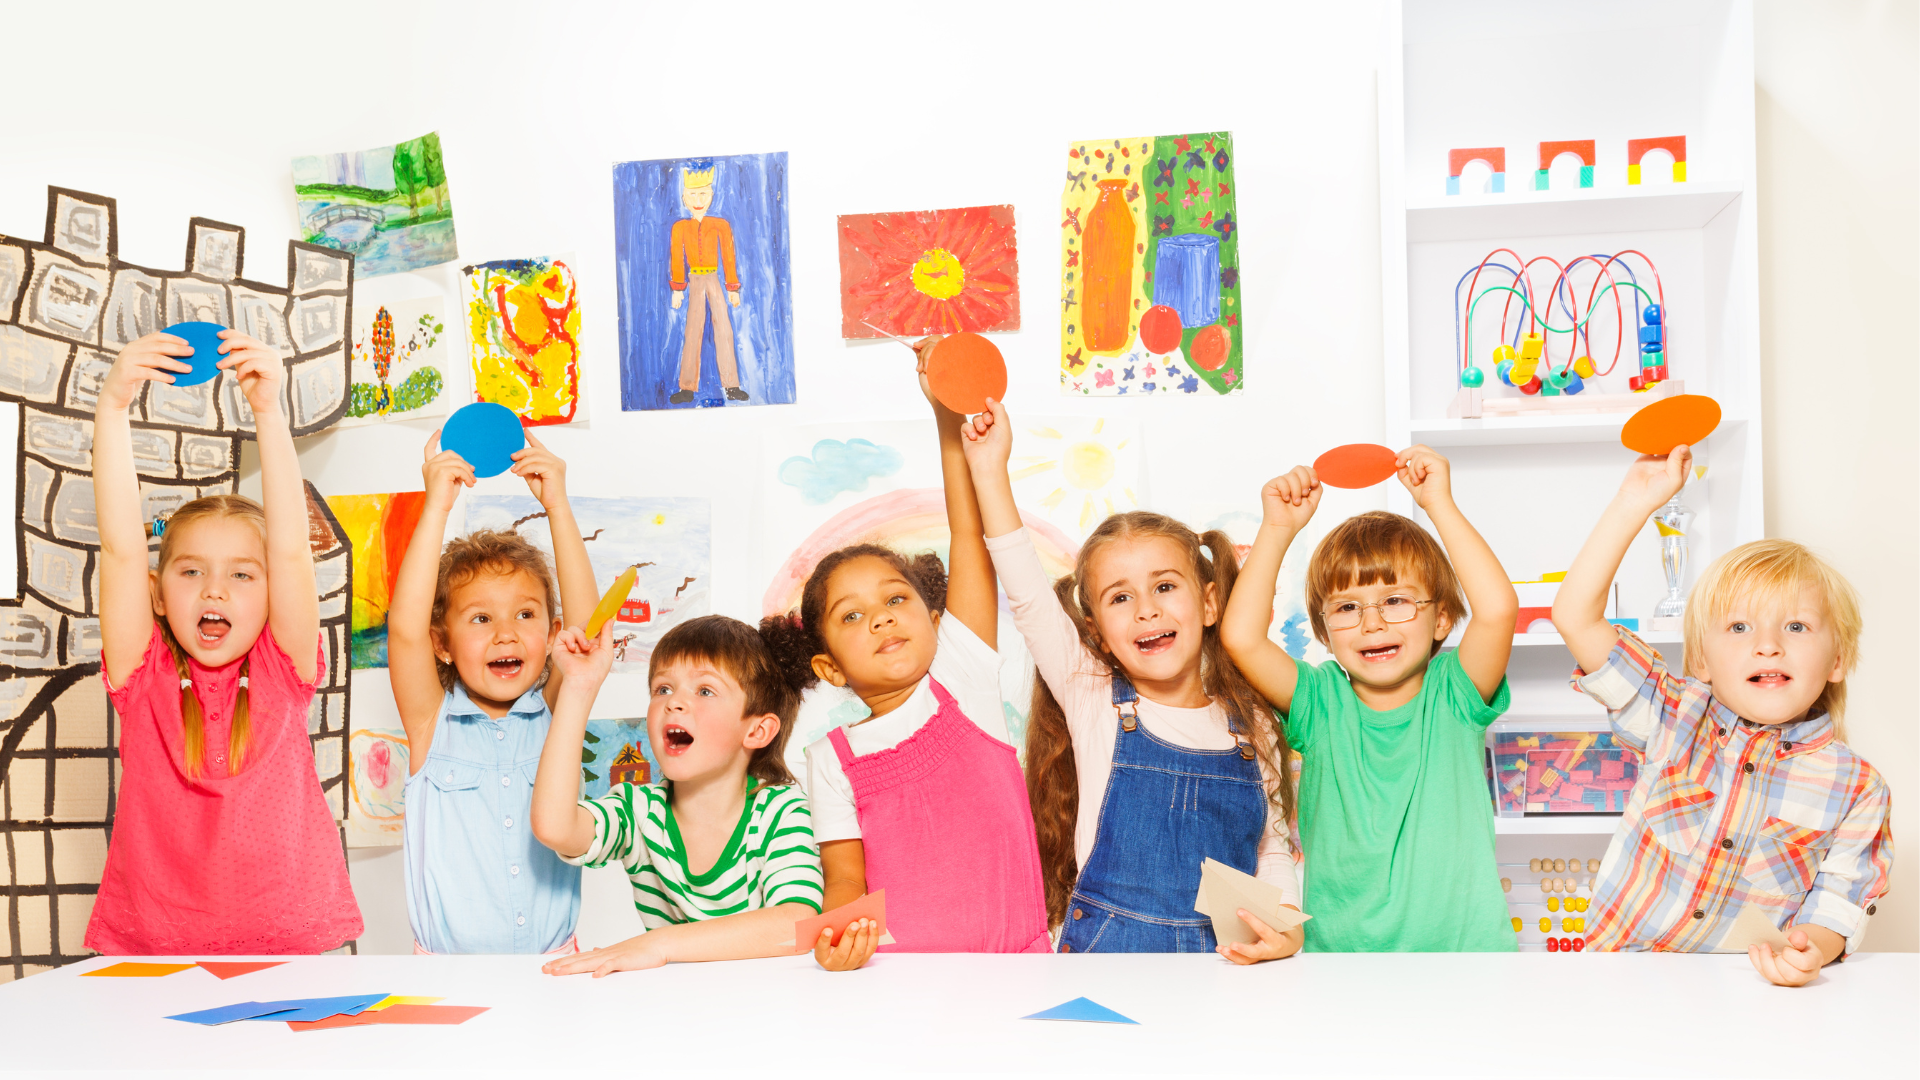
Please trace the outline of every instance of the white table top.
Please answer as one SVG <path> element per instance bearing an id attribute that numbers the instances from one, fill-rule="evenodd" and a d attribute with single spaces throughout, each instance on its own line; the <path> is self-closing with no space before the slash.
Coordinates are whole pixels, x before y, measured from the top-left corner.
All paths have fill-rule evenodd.
<path id="1" fill-rule="evenodd" d="M 0 1069 L 160 1070 L 233 1068 L 341 1073 L 457 1070 L 463 1074 L 693 1076 L 833 1071 L 841 1075 L 1036 1072 L 1054 1076 L 1130 1072 L 1285 1075 L 1642 1076 L 1911 1076 L 1920 999 L 1920 954 L 1862 954 L 1799 990 L 1770 987 L 1739 956 L 1611 954 L 1320 954 L 1240 969 L 1210 955 L 884 955 L 858 973 L 824 973 L 807 957 L 676 966 L 603 978 L 543 976 L 536 957 L 307 957 L 223 982 L 198 969 L 158 978 L 79 978 L 114 961 L 102 958 L 0 986 Z M 294 1032 L 283 1023 L 243 1021 L 212 1028 L 163 1019 L 170 1014 L 240 1002 L 376 992 L 446 997 L 445 1003 L 492 1006 L 458 1027 L 394 1026 Z M 1082 995 L 1139 1021 L 1139 1027 L 1017 1019 Z"/>

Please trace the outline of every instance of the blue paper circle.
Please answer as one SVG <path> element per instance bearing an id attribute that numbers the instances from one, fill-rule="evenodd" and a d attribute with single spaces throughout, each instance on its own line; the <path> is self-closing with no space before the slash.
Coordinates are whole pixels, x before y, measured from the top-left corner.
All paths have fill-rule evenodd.
<path id="1" fill-rule="evenodd" d="M 185 373 L 172 372 L 175 386 L 191 386 L 213 380 L 220 372 L 216 366 L 223 356 L 217 351 L 221 342 L 217 334 L 228 328 L 215 323 L 200 321 L 178 323 L 167 327 L 164 332 L 183 339 L 196 350 L 190 357 L 179 358 L 192 366 L 192 370 Z"/>
<path id="2" fill-rule="evenodd" d="M 476 477 L 491 477 L 507 471 L 513 464 L 511 455 L 527 446 L 525 434 L 518 416 L 504 406 L 487 401 L 465 405 L 450 416 L 442 429 L 441 448 L 456 452 L 473 467 Z"/>

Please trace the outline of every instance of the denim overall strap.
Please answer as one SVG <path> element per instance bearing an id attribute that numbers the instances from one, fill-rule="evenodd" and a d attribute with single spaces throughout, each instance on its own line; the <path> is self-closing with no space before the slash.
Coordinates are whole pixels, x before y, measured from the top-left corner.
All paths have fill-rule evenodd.
<path id="1" fill-rule="evenodd" d="M 1113 766 L 1102 802 L 1094 847 L 1075 884 L 1061 936 L 1061 952 L 1199 952 L 1216 946 L 1209 919 L 1194 910 L 1201 863 L 1209 856 L 1250 874 L 1257 869 L 1259 840 L 1266 826 L 1267 801 L 1263 777 L 1250 745 L 1238 739 L 1236 750 L 1207 751 L 1173 746 L 1138 725 L 1136 690 L 1116 672 L 1113 695 L 1118 716 Z"/>

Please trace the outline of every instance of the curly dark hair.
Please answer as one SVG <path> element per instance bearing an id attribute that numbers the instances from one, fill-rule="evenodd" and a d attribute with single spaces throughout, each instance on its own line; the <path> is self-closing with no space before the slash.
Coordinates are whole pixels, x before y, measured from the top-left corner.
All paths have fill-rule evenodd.
<path id="1" fill-rule="evenodd" d="M 822 558 L 805 583 L 799 612 L 764 617 L 759 630 L 779 665 L 803 688 L 818 681 L 811 665 L 814 657 L 827 651 L 818 627 L 828 602 L 827 591 L 832 575 L 843 565 L 858 558 L 877 558 L 887 563 L 903 577 L 932 612 L 943 612 L 947 589 L 947 571 L 939 557 L 931 552 L 918 553 L 910 559 L 887 547 L 867 542 L 839 549 Z"/>

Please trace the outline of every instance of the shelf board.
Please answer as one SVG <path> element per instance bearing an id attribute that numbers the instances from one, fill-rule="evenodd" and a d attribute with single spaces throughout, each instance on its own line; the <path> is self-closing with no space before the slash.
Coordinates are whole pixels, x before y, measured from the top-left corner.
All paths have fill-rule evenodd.
<path id="1" fill-rule="evenodd" d="M 1739 199 L 1743 188 L 1737 184 L 1689 182 L 1628 192 L 1617 189 L 1582 189 L 1540 192 L 1528 191 L 1450 197 L 1449 201 L 1410 206 L 1406 209 L 1406 238 L 1409 243 L 1637 231 L 1692 229 L 1703 227 Z"/>
<path id="2" fill-rule="evenodd" d="M 1574 815 L 1570 814 L 1521 817 L 1495 817 L 1497 835 L 1602 835 L 1614 833 L 1622 815 Z"/>
<path id="3" fill-rule="evenodd" d="M 1541 415 L 1468 419 L 1418 418 L 1411 419 L 1409 434 L 1412 442 L 1433 446 L 1480 446 L 1561 443 L 1618 443 L 1624 422 L 1632 414 L 1620 413 Z"/>
<path id="4" fill-rule="evenodd" d="M 1514 635 L 1513 646 L 1517 648 L 1530 647 L 1565 647 L 1564 637 L 1557 632 L 1534 632 Z M 1644 630 L 1634 632 L 1643 641 L 1649 644 L 1677 644 L 1683 642 L 1683 634 L 1677 631 L 1657 631 Z M 1445 647 L 1457 647 L 1464 633 L 1463 628 L 1452 633 L 1444 643 Z"/>

